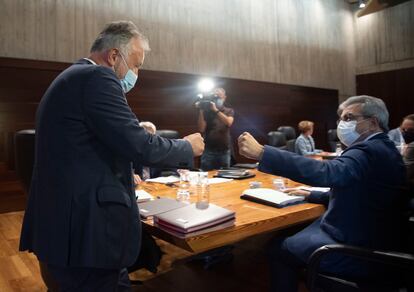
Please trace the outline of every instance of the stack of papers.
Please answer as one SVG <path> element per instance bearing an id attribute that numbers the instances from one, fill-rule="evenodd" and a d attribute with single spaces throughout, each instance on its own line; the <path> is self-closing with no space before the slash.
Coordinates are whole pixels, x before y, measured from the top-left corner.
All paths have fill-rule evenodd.
<path id="1" fill-rule="evenodd" d="M 233 226 L 235 221 L 235 212 L 210 203 L 208 208 L 204 209 L 200 209 L 196 208 L 196 204 L 191 204 L 181 208 L 176 209 L 156 215 L 154 215 L 154 223 L 167 232 L 182 238 L 193 236 Z"/>
<path id="2" fill-rule="evenodd" d="M 285 193 L 271 189 L 267 188 L 257 188 L 255 189 L 250 189 L 243 191 L 243 192 L 240 198 L 243 199 L 255 202 L 280 208 L 290 205 L 300 203 L 305 200 L 303 196 L 299 196 L 289 195 Z"/>

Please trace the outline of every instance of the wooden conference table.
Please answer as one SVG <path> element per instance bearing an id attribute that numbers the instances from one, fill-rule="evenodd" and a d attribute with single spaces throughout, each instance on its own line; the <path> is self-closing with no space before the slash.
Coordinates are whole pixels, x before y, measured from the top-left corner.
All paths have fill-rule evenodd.
<path id="1" fill-rule="evenodd" d="M 236 212 L 236 221 L 234 226 L 224 229 L 196 236 L 183 239 L 170 234 L 153 225 L 152 219 L 147 220 L 143 220 L 143 227 L 152 235 L 191 252 L 197 253 L 236 242 L 252 236 L 271 231 L 277 230 L 316 219 L 324 212 L 325 208 L 321 205 L 307 203 L 290 206 L 283 208 L 276 208 L 240 199 L 242 191 L 249 188 L 249 182 L 254 181 L 258 181 L 262 182 L 262 187 L 272 188 L 272 181 L 276 176 L 263 173 L 256 170 L 249 170 L 257 174 L 253 178 L 241 180 L 234 180 L 229 182 L 210 185 L 210 202 L 223 207 L 227 208 Z M 143 183 L 142 188 L 149 192 L 155 196 L 175 198 L 177 189 L 176 188 L 156 183 Z M 294 187 L 300 185 L 285 178 L 285 183 L 287 187 Z M 197 199 L 192 194 L 192 202 Z M 216 172 L 212 171 L 208 175 L 211 176 Z"/>

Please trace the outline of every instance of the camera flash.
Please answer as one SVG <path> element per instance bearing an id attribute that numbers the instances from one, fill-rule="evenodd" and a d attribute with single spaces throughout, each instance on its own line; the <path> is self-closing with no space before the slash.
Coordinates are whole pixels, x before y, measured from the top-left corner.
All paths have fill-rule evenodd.
<path id="1" fill-rule="evenodd" d="M 198 87 L 201 92 L 210 92 L 214 87 L 214 82 L 210 79 L 203 79 L 198 83 Z"/>

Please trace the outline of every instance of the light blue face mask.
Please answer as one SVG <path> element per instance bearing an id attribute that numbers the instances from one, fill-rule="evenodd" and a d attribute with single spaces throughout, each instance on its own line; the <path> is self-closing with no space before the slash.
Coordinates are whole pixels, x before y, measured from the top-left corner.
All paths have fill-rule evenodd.
<path id="1" fill-rule="evenodd" d="M 217 99 L 215 103 L 216 103 L 216 106 L 220 108 L 221 107 L 224 105 L 224 100 L 220 98 L 221 99 Z"/>
<path id="2" fill-rule="evenodd" d="M 120 80 L 124 93 L 126 93 L 130 91 L 135 85 L 137 81 L 138 77 L 128 66 L 122 54 L 120 54 L 121 57 L 125 64 L 128 69 L 127 73 L 126 74 L 123 79 Z"/>

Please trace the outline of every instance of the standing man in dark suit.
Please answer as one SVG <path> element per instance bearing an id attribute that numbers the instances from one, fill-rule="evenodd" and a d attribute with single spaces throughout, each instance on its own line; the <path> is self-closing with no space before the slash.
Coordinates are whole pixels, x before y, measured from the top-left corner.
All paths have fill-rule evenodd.
<path id="1" fill-rule="evenodd" d="M 47 269 L 62 291 L 120 291 L 118 284 L 120 271 L 134 263 L 140 250 L 141 225 L 133 187 L 131 162 L 143 165 L 187 168 L 192 166 L 193 157 L 202 155 L 204 144 L 200 134 L 193 134 L 178 140 L 172 140 L 149 134 L 141 127 L 127 103 L 125 95 L 135 85 L 140 67 L 149 48 L 147 40 L 132 22 L 122 21 L 108 24 L 93 43 L 89 57 L 80 60 L 60 74 L 48 88 L 39 105 L 36 118 L 36 152 L 32 182 L 21 234 L 20 250 L 28 250 L 34 253 Z"/>
<path id="2" fill-rule="evenodd" d="M 388 112 L 382 100 L 368 96 L 353 96 L 339 106 L 340 121 L 337 128 L 339 140 L 348 147 L 339 158 L 329 161 L 318 161 L 272 147 L 260 145 L 248 132 L 239 136 L 239 150 L 242 155 L 260 161 L 259 170 L 289 178 L 309 185 L 331 187 L 331 192 L 310 194 L 307 199 L 311 202 L 328 202 L 328 208 L 324 215 L 309 226 L 295 235 L 280 240 L 272 247 L 271 278 L 272 291 L 298 291 L 298 269 L 305 267 L 311 254 L 318 248 L 326 244 L 341 243 L 376 249 L 393 250 L 400 250 L 403 244 L 402 239 L 404 212 L 407 202 L 404 190 L 406 186 L 405 168 L 401 157 L 393 143 L 385 133 L 388 129 Z M 349 276 L 365 276 L 375 272 L 371 267 L 341 256 L 337 256 L 325 260 L 322 265 L 323 271 Z"/>

